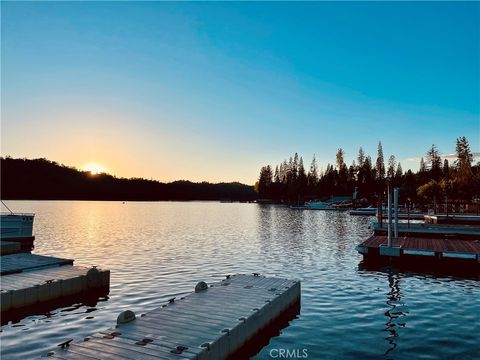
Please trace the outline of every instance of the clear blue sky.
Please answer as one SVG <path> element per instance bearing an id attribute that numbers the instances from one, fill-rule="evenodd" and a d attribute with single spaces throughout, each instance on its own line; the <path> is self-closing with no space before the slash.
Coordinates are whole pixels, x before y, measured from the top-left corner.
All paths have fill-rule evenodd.
<path id="1" fill-rule="evenodd" d="M 343 147 L 349 164 L 361 145 L 375 160 L 377 142 L 382 141 L 386 158 L 394 153 L 405 169 L 418 167 L 417 160 L 433 142 L 446 154 L 454 153 L 455 137 L 466 135 L 474 152 L 480 152 L 480 3 L 417 2 L 317 3 L 276 3 L 42 2 L 2 2 L 2 79 L 2 155 L 44 157 L 78 167 L 95 162 L 118 176 L 138 176 L 163 180 L 182 179 L 255 183 L 261 165 L 278 163 L 296 151 L 304 156 L 307 167 L 315 152 L 321 168 L 335 161 L 336 148 Z"/>

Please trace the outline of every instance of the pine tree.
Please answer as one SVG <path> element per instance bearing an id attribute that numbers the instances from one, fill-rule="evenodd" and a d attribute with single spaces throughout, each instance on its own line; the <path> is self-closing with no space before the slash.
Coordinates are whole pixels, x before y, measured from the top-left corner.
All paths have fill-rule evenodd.
<path id="1" fill-rule="evenodd" d="M 272 170 L 269 164 L 266 166 L 261 168 L 259 179 L 257 183 L 257 190 L 261 198 L 265 198 L 269 196 L 269 193 L 270 187 L 272 183 L 272 175 L 273 177 Z"/>
<path id="2" fill-rule="evenodd" d="M 279 168 L 278 164 L 275 169 L 274 178 L 274 182 L 278 184 L 279 182 L 280 184 Z"/>
<path id="3" fill-rule="evenodd" d="M 316 187 L 318 183 L 319 178 L 317 162 L 316 163 L 315 153 L 314 155 L 311 164 L 309 173 L 308 174 L 308 185 L 311 187 Z"/>
<path id="4" fill-rule="evenodd" d="M 443 175 L 447 180 L 450 176 L 450 169 L 448 159 L 445 158 L 444 160 L 443 169 Z"/>
<path id="5" fill-rule="evenodd" d="M 456 167 L 456 180 L 460 186 L 460 189 L 464 196 L 468 196 L 473 194 L 473 188 L 474 178 L 472 169 L 473 155 L 470 150 L 470 147 L 468 141 L 465 136 L 456 139 L 456 151 L 457 159 L 455 163 Z"/>
<path id="6" fill-rule="evenodd" d="M 385 168 L 383 150 L 381 142 L 381 140 L 378 145 L 378 151 L 376 163 L 376 172 L 377 180 L 383 180 L 385 177 Z"/>
<path id="7" fill-rule="evenodd" d="M 359 150 L 357 158 L 359 168 L 363 167 L 365 160 L 365 155 L 364 151 L 362 147 L 360 147 Z"/>
<path id="8" fill-rule="evenodd" d="M 397 166 L 396 173 L 395 172 L 395 177 L 398 179 L 402 177 L 403 175 L 403 171 L 400 161 Z"/>
<path id="9" fill-rule="evenodd" d="M 429 164 L 432 179 L 438 180 L 441 174 L 441 158 L 438 150 L 435 144 L 432 144 L 431 148 L 428 150 L 426 156 L 427 156 L 427 160 Z"/>
<path id="10" fill-rule="evenodd" d="M 389 159 L 388 164 L 387 177 L 392 180 L 394 178 L 395 174 L 396 163 L 396 159 L 394 155 L 391 155 Z"/>
<path id="11" fill-rule="evenodd" d="M 344 164 L 344 150 L 341 148 L 340 147 L 337 151 L 336 156 L 336 163 L 337 169 L 339 172 L 342 168 Z"/>
<path id="12" fill-rule="evenodd" d="M 420 163 L 419 172 L 422 173 L 426 172 L 427 170 L 424 160 L 423 156 L 422 158 L 421 156 Z"/>
<path id="13" fill-rule="evenodd" d="M 298 175 L 297 179 L 298 187 L 298 194 L 300 195 L 304 195 L 307 188 L 307 176 L 304 168 L 303 161 L 302 157 L 299 158 L 298 171 Z"/>

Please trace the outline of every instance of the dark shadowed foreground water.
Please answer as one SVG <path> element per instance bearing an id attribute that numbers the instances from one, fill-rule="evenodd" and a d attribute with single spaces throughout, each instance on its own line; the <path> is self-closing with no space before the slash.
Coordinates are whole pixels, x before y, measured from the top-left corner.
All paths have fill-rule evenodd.
<path id="1" fill-rule="evenodd" d="M 76 265 L 97 265 L 111 269 L 111 292 L 108 301 L 99 302 L 95 308 L 84 306 L 56 310 L 49 316 L 31 316 L 18 323 L 3 326 L 1 335 L 2 359 L 17 358 L 28 359 L 44 355 L 57 344 L 70 338 L 81 339 L 97 331 L 114 325 L 118 314 L 126 308 L 142 314 L 165 303 L 169 298 L 191 292 L 198 281 L 203 280 L 209 282 L 222 279 L 225 274 L 258 272 L 267 275 L 302 279 L 302 307 L 300 316 L 255 357 L 259 359 L 278 358 L 279 349 L 288 349 L 298 357 L 308 355 L 308 359 L 480 359 L 480 281 L 403 273 L 358 270 L 361 259 L 354 246 L 370 234 L 368 226 L 372 218 L 350 217 L 348 213 L 291 210 L 283 206 L 205 202 L 154 202 L 150 203 L 128 202 L 7 202 L 14 210 L 35 212 L 35 253 L 76 259 Z"/>

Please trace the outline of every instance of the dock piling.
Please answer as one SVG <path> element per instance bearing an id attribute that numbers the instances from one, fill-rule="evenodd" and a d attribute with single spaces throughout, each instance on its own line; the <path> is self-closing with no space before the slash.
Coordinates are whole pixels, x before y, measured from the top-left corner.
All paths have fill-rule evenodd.
<path id="1" fill-rule="evenodd" d="M 390 190 L 390 185 L 388 182 L 387 187 L 387 204 L 388 222 L 387 226 L 388 236 L 388 247 L 392 247 L 392 211 L 391 207 L 392 205 L 392 198 Z"/>
<path id="2" fill-rule="evenodd" d="M 394 223 L 394 238 L 397 239 L 398 237 L 398 206 L 399 190 L 398 188 L 394 188 L 394 207 L 395 215 L 394 213 L 395 218 Z"/>

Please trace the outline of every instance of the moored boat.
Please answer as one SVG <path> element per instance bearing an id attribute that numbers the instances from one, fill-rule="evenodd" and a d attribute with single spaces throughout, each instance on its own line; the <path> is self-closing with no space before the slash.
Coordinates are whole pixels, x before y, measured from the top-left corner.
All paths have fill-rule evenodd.
<path id="1" fill-rule="evenodd" d="M 0 239 L 2 240 L 28 242 L 33 241 L 33 223 L 35 214 L 31 213 L 15 213 L 8 208 L 2 201 L 2 204 L 7 208 L 9 212 L 2 212 L 0 215 Z"/>

